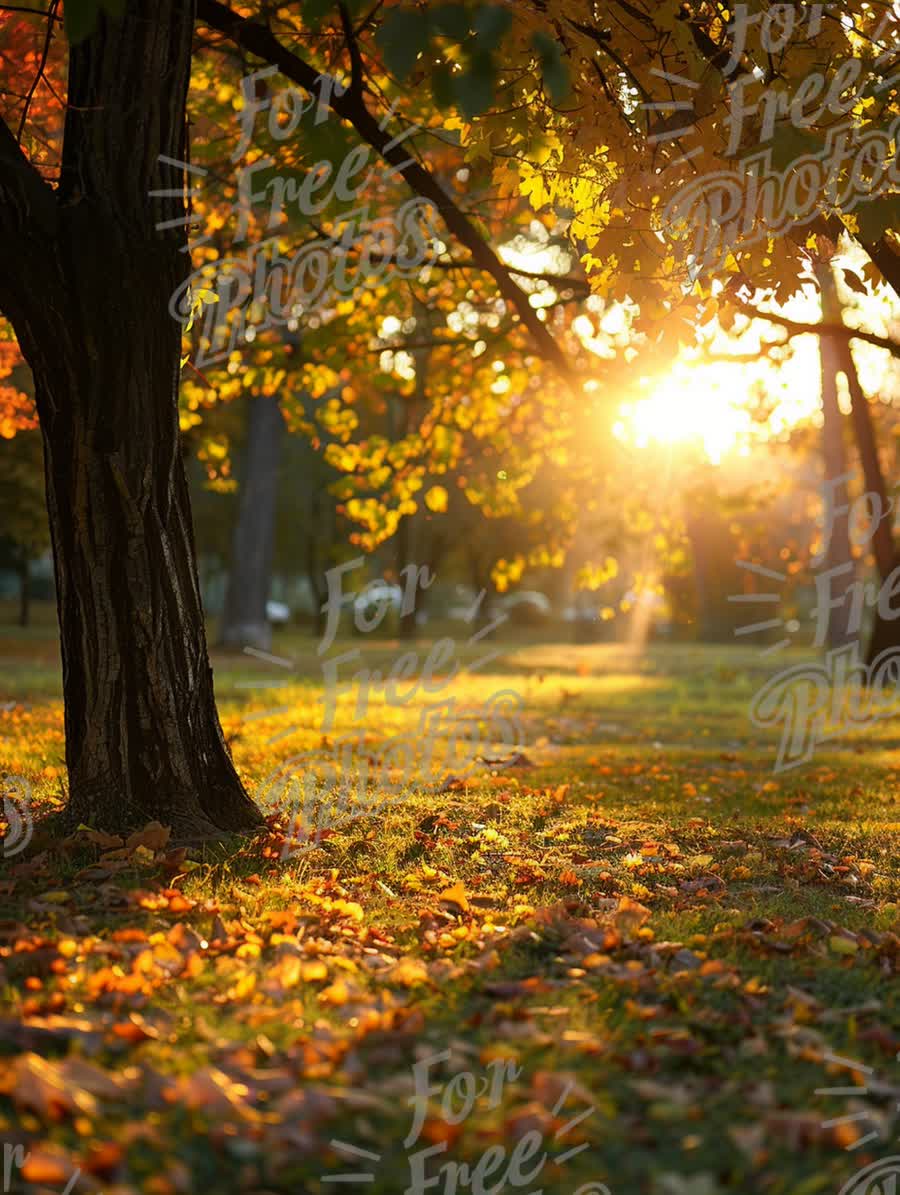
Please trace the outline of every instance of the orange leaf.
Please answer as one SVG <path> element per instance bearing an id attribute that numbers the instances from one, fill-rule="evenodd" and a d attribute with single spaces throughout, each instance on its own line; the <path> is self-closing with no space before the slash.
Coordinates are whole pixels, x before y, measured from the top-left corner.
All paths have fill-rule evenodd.
<path id="1" fill-rule="evenodd" d="M 442 902 L 451 902 L 456 904 L 462 912 L 467 912 L 470 908 L 468 899 L 466 895 L 464 887 L 461 881 L 457 881 L 454 885 L 446 889 L 440 894 L 439 899 Z"/>

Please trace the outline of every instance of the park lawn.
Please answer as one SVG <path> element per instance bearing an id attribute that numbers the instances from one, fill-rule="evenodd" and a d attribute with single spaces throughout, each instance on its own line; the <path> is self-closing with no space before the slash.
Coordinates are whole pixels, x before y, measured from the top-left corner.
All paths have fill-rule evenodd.
<path id="1" fill-rule="evenodd" d="M 889 721 L 823 746 L 810 765 L 774 776 L 775 732 L 754 729 L 747 714 L 754 692 L 785 662 L 730 648 L 508 645 L 502 657 L 449 687 L 470 726 L 498 689 L 522 696 L 524 743 L 517 766 L 483 762 L 457 780 L 401 784 L 400 798 L 339 819 L 313 847 L 282 858 L 287 824 L 269 793 L 270 833 L 238 849 L 176 850 L 152 829 L 123 845 L 84 830 L 62 845 L 42 840 L 40 825 L 29 853 L 3 860 L 0 935 L 0 1141 L 29 1148 L 22 1190 L 62 1191 L 78 1167 L 77 1191 L 405 1192 L 430 1147 L 432 1192 L 482 1190 L 625 1195 L 835 1192 L 868 1163 L 899 1153 L 898 739 Z M 287 638 L 277 648 L 296 669 L 235 657 L 215 660 L 223 726 L 242 774 L 254 792 L 288 759 L 323 747 L 321 667 L 312 643 Z M 37 634 L 14 651 L 0 638 L 0 764 L 30 780 L 38 813 L 64 800 L 62 714 L 53 645 Z M 392 737 L 421 736 L 422 691 L 405 707 L 376 692 L 360 719 L 351 696 L 341 699 L 333 735 L 363 727 L 374 755 Z M 387 671 L 400 646 L 361 638 L 336 645 Z M 488 759 L 510 759 L 502 744 L 484 748 Z M 417 1084 L 435 1088 L 426 1106 Z"/>

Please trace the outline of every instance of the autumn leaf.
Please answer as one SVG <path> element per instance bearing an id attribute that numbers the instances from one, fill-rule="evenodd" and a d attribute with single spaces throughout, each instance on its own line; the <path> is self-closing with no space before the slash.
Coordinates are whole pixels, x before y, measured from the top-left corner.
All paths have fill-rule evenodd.
<path id="1" fill-rule="evenodd" d="M 465 889 L 461 881 L 457 881 L 451 887 L 447 888 L 440 893 L 439 900 L 443 903 L 447 903 L 455 905 L 463 912 L 468 912 L 470 907 L 468 898 L 466 894 Z"/>
<path id="2" fill-rule="evenodd" d="M 437 485 L 430 488 L 425 495 L 425 503 L 429 510 L 436 513 L 441 513 L 446 512 L 448 505 L 448 495 L 446 489 L 442 486 Z"/>

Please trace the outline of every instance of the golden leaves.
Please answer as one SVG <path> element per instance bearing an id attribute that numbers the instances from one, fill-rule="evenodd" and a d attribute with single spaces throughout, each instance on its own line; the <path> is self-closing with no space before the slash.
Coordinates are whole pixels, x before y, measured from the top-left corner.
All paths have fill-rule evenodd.
<path id="1" fill-rule="evenodd" d="M 385 973 L 384 978 L 385 982 L 395 985 L 410 988 L 431 982 L 427 967 L 422 961 L 410 957 L 406 957 L 401 959 Z"/>

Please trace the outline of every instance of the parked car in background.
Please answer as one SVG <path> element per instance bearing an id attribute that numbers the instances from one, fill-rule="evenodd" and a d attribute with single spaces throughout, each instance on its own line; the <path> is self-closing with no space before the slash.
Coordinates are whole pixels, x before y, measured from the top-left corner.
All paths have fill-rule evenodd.
<path id="1" fill-rule="evenodd" d="M 382 581 L 374 581 L 358 594 L 351 597 L 354 611 L 360 613 L 367 618 L 374 618 L 376 609 L 387 607 L 390 611 L 399 611 L 402 605 L 403 591 L 400 586 Z"/>
<path id="2" fill-rule="evenodd" d="M 500 596 L 494 600 L 493 607 L 497 615 L 504 615 L 513 624 L 523 626 L 536 626 L 545 623 L 552 615 L 552 604 L 549 598 L 542 592 L 530 590 L 522 590 Z"/>
<path id="3" fill-rule="evenodd" d="M 542 615 L 549 615 L 552 611 L 552 604 L 546 595 L 538 591 L 529 591 L 525 590 L 507 594 L 495 599 L 495 606 L 500 610 L 511 612 L 521 606 L 530 607 Z"/>
<path id="4" fill-rule="evenodd" d="M 274 626 L 283 626 L 289 624 L 291 617 L 291 610 L 286 604 L 274 601 L 268 601 L 266 604 L 266 614 L 268 622 Z"/>

